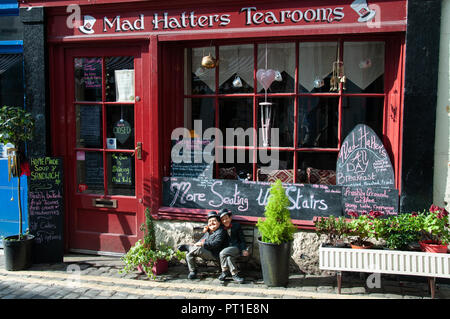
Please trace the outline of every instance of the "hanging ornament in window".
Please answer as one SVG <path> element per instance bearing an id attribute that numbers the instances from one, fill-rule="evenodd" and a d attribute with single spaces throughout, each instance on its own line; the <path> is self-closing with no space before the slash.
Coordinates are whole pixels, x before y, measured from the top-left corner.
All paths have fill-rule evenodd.
<path id="1" fill-rule="evenodd" d="M 345 83 L 346 85 L 346 77 L 344 71 L 344 64 L 340 59 L 340 50 L 338 46 L 337 51 L 337 59 L 334 63 L 333 61 L 332 71 L 332 75 L 330 79 L 330 91 L 340 91 L 340 83 L 342 83 L 342 89 L 346 91 Z"/>
<path id="2" fill-rule="evenodd" d="M 235 78 L 232 83 L 235 88 L 239 88 L 243 86 L 242 81 L 239 76 L 238 73 L 240 69 L 239 60 L 239 48 L 238 46 L 237 59 L 237 69 Z"/>
<path id="3" fill-rule="evenodd" d="M 214 58 L 211 54 L 210 51 L 209 53 L 206 57 L 204 53 L 203 52 L 203 57 L 201 63 L 201 64 L 204 68 L 211 69 L 217 67 L 219 63 L 218 59 Z"/>
<path id="4" fill-rule="evenodd" d="M 324 80 L 318 76 L 317 76 L 314 81 L 313 84 L 314 88 L 318 89 L 324 86 Z"/>
<path id="5" fill-rule="evenodd" d="M 121 105 L 121 118 L 115 125 L 113 129 L 114 136 L 115 136 L 118 141 L 122 144 L 123 144 L 127 141 L 131 134 L 132 130 L 131 126 L 128 122 L 123 119 L 123 108 Z"/>
<path id="6" fill-rule="evenodd" d="M 265 54 L 265 69 L 259 69 L 256 74 L 257 80 L 263 87 L 265 91 L 265 101 L 258 104 L 262 107 L 260 112 L 261 116 L 261 126 L 262 134 L 263 146 L 266 147 L 270 145 L 270 130 L 272 114 L 272 103 L 267 101 L 267 91 L 268 89 L 276 78 L 276 71 L 272 69 L 267 69 L 267 45 L 266 43 Z"/>
<path id="7" fill-rule="evenodd" d="M 279 71 L 275 71 L 275 81 L 281 82 L 283 79 L 281 73 Z"/>

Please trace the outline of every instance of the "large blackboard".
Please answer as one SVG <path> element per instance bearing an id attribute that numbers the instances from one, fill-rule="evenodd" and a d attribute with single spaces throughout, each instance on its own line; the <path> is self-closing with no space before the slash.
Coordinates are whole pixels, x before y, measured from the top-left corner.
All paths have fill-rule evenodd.
<path id="1" fill-rule="evenodd" d="M 237 215 L 264 217 L 264 211 L 269 195 L 270 183 L 264 182 L 254 182 L 235 180 L 201 179 L 197 178 L 176 178 L 164 177 L 163 182 L 163 205 L 169 207 L 175 207 L 217 210 L 223 208 L 229 209 Z M 326 216 L 333 215 L 338 216 L 342 215 L 341 198 L 341 187 L 337 186 L 301 184 L 284 184 L 285 189 L 291 203 L 289 207 L 292 219 L 303 220 L 311 220 L 315 216 Z"/>
<path id="2" fill-rule="evenodd" d="M 399 194 L 397 189 L 390 188 L 370 187 L 362 187 L 342 186 L 342 208 L 345 216 L 347 216 L 349 212 L 356 212 L 360 215 L 369 213 L 371 211 L 378 211 L 383 213 L 385 217 L 392 215 L 397 215 L 399 210 Z"/>
<path id="3" fill-rule="evenodd" d="M 336 185 L 349 186 L 394 187 L 394 172 L 387 152 L 383 144 L 374 131 L 366 125 L 362 124 L 358 124 L 347 136 L 342 144 L 339 154 L 336 167 Z"/>
<path id="4" fill-rule="evenodd" d="M 63 262 L 63 236 L 64 220 L 63 197 L 63 163 L 61 158 L 47 157 L 30 158 L 30 171 L 28 201 L 29 206 L 29 223 L 30 233 L 35 236 L 35 241 L 33 249 L 33 263 Z"/>
<path id="5" fill-rule="evenodd" d="M 196 138 L 191 139 L 172 140 L 171 165 L 171 177 L 182 177 L 203 178 L 212 179 L 213 172 L 212 168 L 214 164 L 210 161 L 214 159 L 214 151 L 213 153 L 214 146 L 211 140 L 204 140 Z"/>

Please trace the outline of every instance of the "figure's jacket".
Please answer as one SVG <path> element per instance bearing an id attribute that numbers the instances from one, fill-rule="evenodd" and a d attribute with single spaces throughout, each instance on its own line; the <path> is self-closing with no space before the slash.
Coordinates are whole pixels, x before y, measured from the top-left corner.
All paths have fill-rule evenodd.
<path id="1" fill-rule="evenodd" d="M 230 246 L 233 246 L 238 248 L 240 252 L 247 249 L 246 244 L 245 237 L 241 226 L 239 222 L 235 221 L 231 221 L 231 225 L 230 226 L 231 230 L 230 241 Z"/>
<path id="2" fill-rule="evenodd" d="M 207 232 L 202 236 L 203 237 L 199 240 L 203 242 L 203 248 L 209 250 L 214 256 L 219 257 L 219 254 L 221 250 L 229 246 L 229 243 L 230 239 L 227 232 L 226 231 L 222 225 L 217 229 L 217 230 L 212 233 Z"/>

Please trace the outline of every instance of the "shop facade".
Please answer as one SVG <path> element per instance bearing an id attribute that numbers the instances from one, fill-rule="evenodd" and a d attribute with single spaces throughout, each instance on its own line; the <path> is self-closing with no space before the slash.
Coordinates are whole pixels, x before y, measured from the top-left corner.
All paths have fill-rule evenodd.
<path id="1" fill-rule="evenodd" d="M 65 250 L 123 254 L 141 235 L 138 227 L 144 220 L 144 211 L 148 207 L 162 226 L 161 236 L 173 243 L 190 235 L 182 230 L 185 224 L 202 221 L 208 209 L 232 207 L 237 219 L 253 225 L 263 213 L 249 210 L 249 202 L 264 193 L 250 190 L 278 178 L 288 184 L 307 184 L 318 189 L 333 188 L 336 183 L 336 161 L 346 135 L 358 124 L 366 124 L 376 132 L 388 154 L 394 173 L 394 188 L 398 191 L 399 211 L 421 210 L 432 202 L 435 109 L 438 58 L 440 1 L 260 1 L 257 5 L 244 1 L 230 1 L 220 5 L 210 1 L 169 1 L 163 4 L 151 1 L 98 1 L 94 4 L 84 0 L 73 6 L 67 1 L 24 1 L 21 13 L 30 46 L 41 60 L 25 56 L 27 80 L 37 97 L 30 106 L 41 128 L 29 150 L 35 156 L 51 155 L 64 158 L 65 228 Z M 207 182 L 193 182 L 192 174 L 201 165 L 175 166 L 172 150 L 180 136 L 211 142 L 214 136 L 216 162 L 206 166 Z M 314 217 L 331 213 L 320 208 L 320 200 L 304 203 L 297 194 L 297 212 L 293 222 L 302 230 L 312 230 Z M 192 188 L 210 187 L 210 195 L 188 190 Z M 209 56 L 210 69 L 202 64 L 203 58 Z M 312 212 L 302 216 L 306 204 Z M 273 103 L 264 110 L 262 101 Z M 264 130 L 266 124 L 278 130 Z M 180 230 L 167 231 L 178 224 Z M 243 184 L 249 191 L 237 190 Z M 423 69 L 430 70 L 424 79 Z M 271 166 L 274 157 L 277 167 Z"/>
<path id="2" fill-rule="evenodd" d="M 13 106 L 24 107 L 23 49 L 23 41 L 22 26 L 19 16 L 19 7 L 17 1 L 7 0 L 0 3 L 0 106 L 9 105 Z M 5 145 L 0 144 L 0 199 L 3 204 L 3 208 L 0 214 L 0 248 L 3 247 L 2 238 L 16 234 L 19 228 L 18 223 L 18 212 L 17 193 L 18 183 L 17 178 L 8 179 L 8 172 L 7 155 Z M 21 177 L 21 189 L 22 207 L 27 208 L 27 178 L 25 175 Z M 28 219 L 24 213 L 23 219 L 24 230 L 28 227 Z"/>

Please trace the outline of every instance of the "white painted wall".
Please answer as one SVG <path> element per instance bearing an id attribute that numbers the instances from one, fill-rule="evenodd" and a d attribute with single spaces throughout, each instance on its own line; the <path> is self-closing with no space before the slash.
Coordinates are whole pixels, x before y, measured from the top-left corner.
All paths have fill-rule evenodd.
<path id="1" fill-rule="evenodd" d="M 441 32 L 440 43 L 439 69 L 438 80 L 438 92 L 436 120 L 435 163 L 433 193 L 433 200 L 435 205 L 444 206 L 450 211 L 450 0 L 442 0 Z"/>

